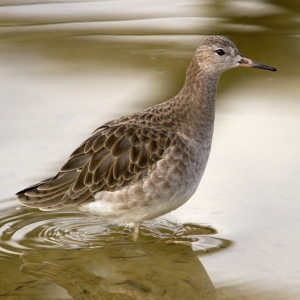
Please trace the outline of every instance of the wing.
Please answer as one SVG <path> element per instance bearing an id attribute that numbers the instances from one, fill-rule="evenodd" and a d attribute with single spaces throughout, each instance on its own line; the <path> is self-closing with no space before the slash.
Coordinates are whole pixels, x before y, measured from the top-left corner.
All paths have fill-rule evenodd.
<path id="1" fill-rule="evenodd" d="M 116 191 L 121 189 L 140 180 L 147 175 L 152 166 L 163 157 L 165 150 L 170 146 L 171 140 L 167 131 L 149 127 L 149 124 L 133 124 L 126 119 L 122 118 L 120 122 L 113 121 L 104 125 L 96 130 L 92 136 L 83 143 L 72 153 L 67 162 L 56 176 L 21 191 L 17 194 L 18 200 L 22 205 L 30 207 L 39 208 L 42 210 L 53 210 L 65 207 L 71 205 L 77 205 L 85 202 L 94 201 L 94 194 L 101 191 Z"/>

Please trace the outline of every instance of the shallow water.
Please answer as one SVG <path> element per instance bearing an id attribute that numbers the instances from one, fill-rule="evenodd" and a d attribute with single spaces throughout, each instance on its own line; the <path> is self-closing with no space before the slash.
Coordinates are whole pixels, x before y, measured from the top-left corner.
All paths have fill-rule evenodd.
<path id="1" fill-rule="evenodd" d="M 230 242 L 212 236 L 217 232 L 209 226 L 192 224 L 180 224 L 161 219 L 144 222 L 141 228 L 141 236 L 138 242 L 133 242 L 131 238 L 132 230 L 107 224 L 103 219 L 97 216 L 85 215 L 76 211 L 42 212 L 37 214 L 35 210 L 27 209 L 23 211 L 10 208 L 0 215 L 0 255 L 2 270 L 0 296 L 7 299 L 108 299 L 158 299 L 162 297 L 168 299 L 182 299 L 182 294 L 191 299 L 197 298 L 218 299 L 219 295 L 202 265 L 196 255 L 219 251 L 223 248 L 230 246 Z M 9 270 L 8 274 L 3 270 Z"/>
<path id="2" fill-rule="evenodd" d="M 0 154 L 1 209 L 0 218 L 0 299 L 75 299 L 111 299 L 114 292 L 116 299 L 161 299 L 163 293 L 165 299 L 215 299 L 298 299 L 300 295 L 299 225 L 300 125 L 299 19 L 300 5 L 295 2 L 231 1 L 214 2 L 208 1 L 88 1 L 0 1 L 0 65 L 1 125 L 0 134 L 2 150 Z M 206 36 L 213 34 L 227 35 L 245 56 L 277 68 L 277 73 L 242 68 L 229 71 L 222 75 L 218 91 L 215 131 L 211 156 L 203 179 L 197 192 L 185 205 L 163 217 L 143 224 L 141 240 L 135 244 L 130 239 L 131 229 L 111 226 L 99 217 L 74 211 L 42 212 L 31 210 L 16 210 L 17 204 L 13 195 L 18 191 L 57 172 L 68 156 L 93 130 L 106 121 L 131 113 L 168 99 L 178 92 L 182 86 L 186 69 L 197 46 Z"/>
<path id="3" fill-rule="evenodd" d="M 41 212 L 37 213 L 35 209 L 24 209 L 18 210 L 13 208 L 5 210 L 1 215 L 0 222 L 1 229 L 0 232 L 1 237 L 0 244 L 0 256 L 7 257 L 11 257 L 15 255 L 21 255 L 23 250 L 52 249 L 83 249 L 100 248 L 106 246 L 125 244 L 135 245 L 131 237 L 132 233 L 132 229 L 110 225 L 103 218 L 89 214 L 84 214 L 75 210 L 61 210 L 57 212 Z M 181 224 L 161 219 L 157 219 L 150 221 L 145 221 L 141 227 L 141 237 L 138 242 L 153 242 L 158 241 L 168 243 L 186 243 L 193 247 L 194 251 L 201 251 L 210 252 L 229 245 L 230 243 L 210 236 L 217 232 L 212 228 L 204 224 Z"/>

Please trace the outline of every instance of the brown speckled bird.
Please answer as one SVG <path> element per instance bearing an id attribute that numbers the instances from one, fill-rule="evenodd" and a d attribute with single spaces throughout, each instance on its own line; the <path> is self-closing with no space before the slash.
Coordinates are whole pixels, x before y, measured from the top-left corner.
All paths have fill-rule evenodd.
<path id="1" fill-rule="evenodd" d="M 221 73 L 229 69 L 240 66 L 257 68 L 276 71 L 276 69 L 253 61 L 242 56 L 232 42 L 224 37 L 212 36 L 203 41 L 197 50 L 187 70 L 185 84 L 179 93 L 170 100 L 147 109 L 109 122 L 100 127 L 72 153 L 69 159 L 55 176 L 23 190 L 17 193 L 18 200 L 22 205 L 43 210 L 53 210 L 76 205 L 83 211 L 89 211 L 106 217 L 111 223 L 127 226 L 134 226 L 133 240 L 138 238 L 140 223 L 167 213 L 177 208 L 186 202 L 196 191 L 206 166 L 211 148 L 215 111 L 215 103 L 217 87 Z"/>

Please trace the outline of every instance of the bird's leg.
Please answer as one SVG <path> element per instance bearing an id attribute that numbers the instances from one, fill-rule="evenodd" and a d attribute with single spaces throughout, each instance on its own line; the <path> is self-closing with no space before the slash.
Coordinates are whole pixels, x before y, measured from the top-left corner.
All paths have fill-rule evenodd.
<path id="1" fill-rule="evenodd" d="M 136 223 L 134 229 L 133 233 L 132 238 L 133 241 L 137 241 L 137 240 L 139 236 L 139 231 L 140 223 Z"/>

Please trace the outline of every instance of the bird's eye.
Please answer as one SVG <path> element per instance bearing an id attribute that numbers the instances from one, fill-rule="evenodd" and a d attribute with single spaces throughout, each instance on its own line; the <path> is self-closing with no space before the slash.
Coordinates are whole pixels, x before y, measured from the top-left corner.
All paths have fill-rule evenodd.
<path id="1" fill-rule="evenodd" d="M 220 56 L 223 56 L 225 53 L 226 52 L 222 49 L 218 49 L 214 51 L 216 52 L 214 53 L 216 53 Z"/>

